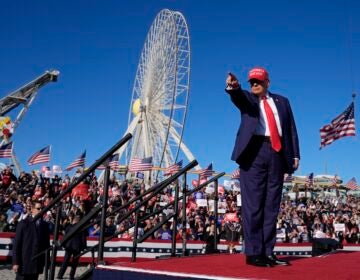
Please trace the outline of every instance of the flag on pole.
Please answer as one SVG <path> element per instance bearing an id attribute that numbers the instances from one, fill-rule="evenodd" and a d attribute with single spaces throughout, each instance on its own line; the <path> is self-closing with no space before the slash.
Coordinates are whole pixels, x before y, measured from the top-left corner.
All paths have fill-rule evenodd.
<path id="1" fill-rule="evenodd" d="M 345 188 L 347 188 L 351 190 L 357 190 L 358 188 L 358 187 L 355 177 L 352 178 L 346 183 Z"/>
<path id="2" fill-rule="evenodd" d="M 140 159 L 142 158 L 134 158 L 130 160 L 129 168 L 129 172 L 133 172 L 142 171 L 151 170 L 153 166 L 152 161 L 152 157 L 147 157 L 147 158 Z"/>
<path id="3" fill-rule="evenodd" d="M 183 160 L 179 161 L 179 162 L 169 166 L 165 169 L 164 175 L 166 176 L 168 175 L 172 175 L 179 171 L 182 168 Z"/>
<path id="4" fill-rule="evenodd" d="M 331 143 L 340 138 L 347 136 L 355 136 L 355 129 L 354 106 L 354 102 L 352 102 L 346 110 L 334 119 L 331 122 L 331 123 L 320 128 L 320 134 L 321 142 L 320 149 L 327 145 L 331 144 Z"/>
<path id="5" fill-rule="evenodd" d="M 237 169 L 233 171 L 231 178 L 232 179 L 240 179 L 240 170 L 238 167 Z"/>
<path id="6" fill-rule="evenodd" d="M 310 173 L 306 179 L 305 184 L 307 186 L 313 186 L 314 182 L 314 173 Z"/>
<path id="7" fill-rule="evenodd" d="M 214 172 L 213 169 L 212 163 L 206 168 L 201 170 L 199 174 L 201 180 L 201 178 L 206 178 L 212 176 Z"/>
<path id="8" fill-rule="evenodd" d="M 120 166 L 119 161 L 119 154 L 113 154 L 110 158 L 109 163 L 110 169 L 114 170 L 118 170 Z"/>
<path id="9" fill-rule="evenodd" d="M 100 165 L 95 169 L 100 170 L 105 170 L 106 167 L 104 163 Z M 106 161 L 105 162 L 106 164 Z"/>
<path id="10" fill-rule="evenodd" d="M 69 171 L 74 168 L 77 167 L 83 167 L 85 166 L 86 150 L 81 154 L 81 155 L 68 165 L 68 167 L 64 170 Z"/>
<path id="11" fill-rule="evenodd" d="M 30 166 L 31 165 L 42 163 L 45 163 L 50 161 L 50 145 L 40 150 L 32 155 L 27 162 Z"/>
<path id="12" fill-rule="evenodd" d="M 5 144 L 0 147 L 0 158 L 12 158 L 13 152 L 13 143 L 11 142 L 7 143 L 9 144 Z"/>
<path id="13" fill-rule="evenodd" d="M 104 161 L 105 162 L 96 168 L 99 170 L 105 170 L 106 166 L 109 165 L 111 170 L 118 170 L 120 168 L 119 159 L 119 154 L 112 154 L 108 159 Z"/>

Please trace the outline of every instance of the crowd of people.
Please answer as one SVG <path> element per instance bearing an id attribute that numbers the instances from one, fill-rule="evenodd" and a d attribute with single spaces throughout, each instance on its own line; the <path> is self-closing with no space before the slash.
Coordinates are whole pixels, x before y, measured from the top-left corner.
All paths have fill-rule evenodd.
<path id="1" fill-rule="evenodd" d="M 300 198 L 293 201 L 285 195 L 282 199 L 277 222 L 277 242 L 288 242 L 292 243 L 311 242 L 313 238 L 332 238 L 343 243 L 360 243 L 359 227 L 360 223 L 360 199 L 354 196 L 338 197 L 324 197 Z M 171 219 L 160 228 L 149 236 L 150 239 L 171 240 L 173 234 L 177 235 L 175 239 L 181 240 L 185 229 L 187 240 L 198 240 L 205 243 L 212 239 L 217 225 L 217 235 L 220 241 L 228 241 L 230 252 L 238 242 L 243 240 L 243 231 L 238 189 L 224 188 L 219 194 L 219 203 L 223 205 L 223 211 L 219 211 L 218 217 L 214 217 L 213 207 L 204 205 L 204 201 L 209 202 L 214 199 L 214 193 L 205 188 L 191 195 L 187 202 L 186 209 L 186 229 L 182 224 L 182 211 L 179 211 L 177 229 L 174 231 Z M 45 207 L 54 198 L 67 188 L 71 182 L 81 174 L 82 170 L 78 169 L 73 177 L 56 175 L 52 178 L 45 178 L 41 172 L 33 171 L 29 173 L 21 172 L 20 176 L 15 176 L 13 170 L 9 167 L 2 171 L 0 179 L 0 232 L 15 232 L 18 223 L 29 215 L 32 203 L 39 200 Z M 119 211 L 113 211 L 150 188 L 138 179 L 121 179 L 113 177 L 110 181 L 108 207 L 108 213 L 115 213 L 106 217 L 105 235 L 128 239 L 132 238 L 134 234 L 134 223 L 135 215 L 131 215 L 128 219 L 121 221 L 124 214 L 136 206 L 135 202 Z M 67 227 L 72 224 L 75 217 L 86 215 L 91 209 L 102 203 L 103 195 L 103 186 L 98 181 L 94 174 L 88 177 L 63 199 L 60 228 L 63 234 Z M 173 200 L 174 194 L 174 185 L 170 185 L 161 193 L 148 201 L 147 205 L 140 208 L 140 220 L 138 231 L 138 236 L 144 235 L 174 211 L 173 207 L 167 208 L 160 213 L 149 217 L 145 220 L 141 218 L 155 211 Z M 43 218 L 48 224 L 50 232 L 54 232 L 55 224 L 55 209 L 47 212 Z M 89 227 L 87 233 L 88 237 L 97 237 L 100 233 L 100 226 L 98 223 Z"/>

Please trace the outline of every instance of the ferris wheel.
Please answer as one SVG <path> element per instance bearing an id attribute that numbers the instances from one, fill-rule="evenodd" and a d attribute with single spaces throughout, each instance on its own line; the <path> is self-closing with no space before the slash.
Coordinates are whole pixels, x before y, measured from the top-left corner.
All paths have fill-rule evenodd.
<path id="1" fill-rule="evenodd" d="M 133 88 L 129 112 L 127 133 L 132 133 L 133 137 L 129 143 L 118 151 L 120 158 L 125 159 L 128 164 L 131 158 L 138 158 L 153 157 L 153 166 L 166 167 L 176 162 L 179 158 L 180 150 L 191 161 L 194 157 L 183 141 L 184 128 L 187 112 L 189 96 L 190 61 L 190 40 L 187 24 L 184 17 L 180 12 L 164 9 L 158 13 L 149 30 L 140 57 Z"/>

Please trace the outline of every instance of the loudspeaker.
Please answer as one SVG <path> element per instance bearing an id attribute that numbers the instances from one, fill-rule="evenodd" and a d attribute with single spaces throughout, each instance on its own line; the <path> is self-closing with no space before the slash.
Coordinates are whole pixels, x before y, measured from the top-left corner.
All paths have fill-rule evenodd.
<path id="1" fill-rule="evenodd" d="M 332 252 L 338 249 L 342 249 L 343 247 L 341 243 L 333 239 L 329 238 L 315 238 L 313 239 L 312 248 L 312 257 L 317 256 Z"/>

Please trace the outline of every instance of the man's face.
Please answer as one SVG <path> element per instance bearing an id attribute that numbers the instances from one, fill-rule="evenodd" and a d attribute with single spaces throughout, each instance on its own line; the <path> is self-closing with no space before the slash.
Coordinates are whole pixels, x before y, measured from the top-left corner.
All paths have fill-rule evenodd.
<path id="1" fill-rule="evenodd" d="M 251 79 L 249 82 L 251 88 L 251 92 L 257 96 L 260 96 L 258 97 L 265 95 L 268 89 L 269 85 L 269 80 L 262 81 L 255 79 Z"/>
<path id="2" fill-rule="evenodd" d="M 40 203 L 36 203 L 32 208 L 31 211 L 33 216 L 37 215 L 42 209 L 42 205 Z"/>

